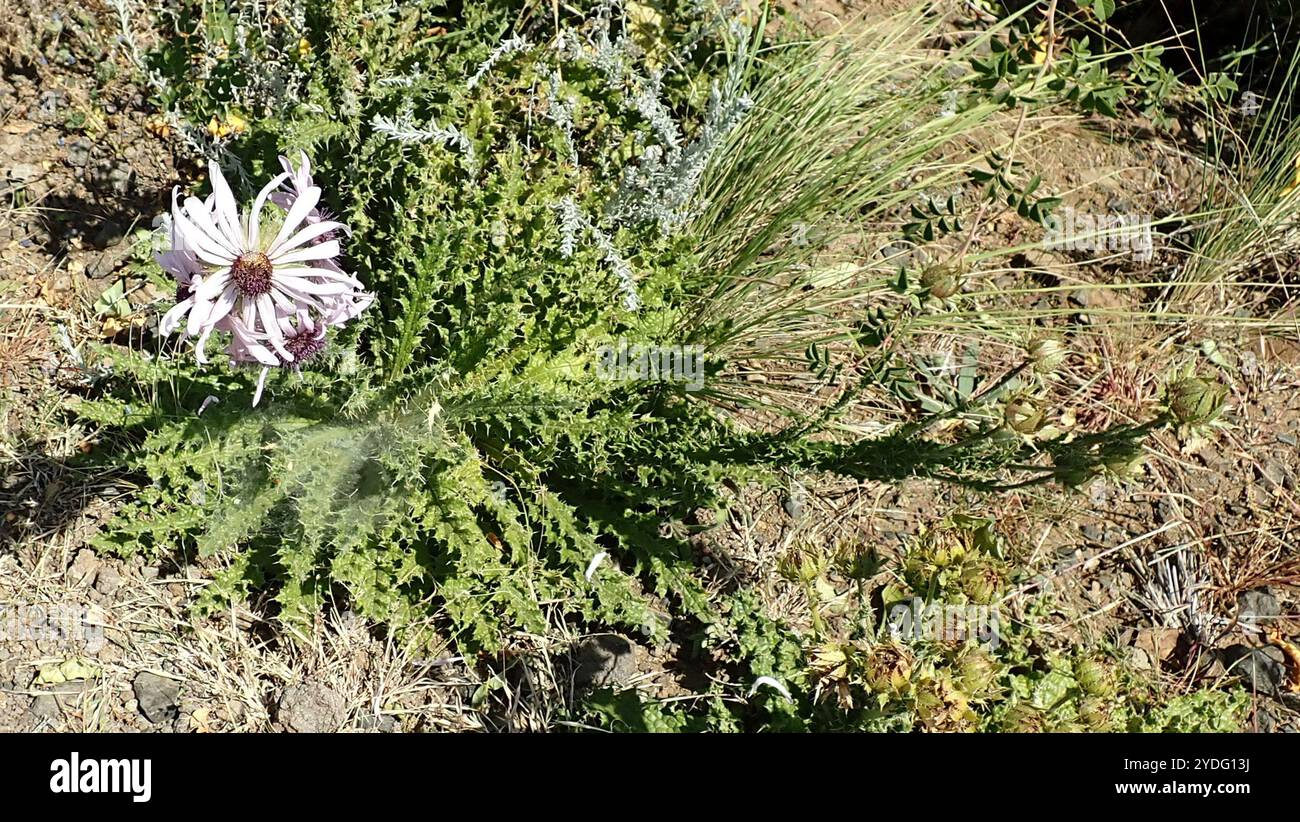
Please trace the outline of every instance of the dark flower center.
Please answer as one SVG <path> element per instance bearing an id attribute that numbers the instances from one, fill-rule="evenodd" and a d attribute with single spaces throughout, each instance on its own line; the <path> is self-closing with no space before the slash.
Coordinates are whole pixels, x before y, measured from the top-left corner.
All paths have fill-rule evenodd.
<path id="1" fill-rule="evenodd" d="M 324 336 L 317 336 L 316 334 L 304 331 L 289 337 L 285 338 L 285 347 L 294 357 L 293 361 L 294 365 L 303 363 L 317 354 L 324 348 L 325 342 Z"/>
<path id="2" fill-rule="evenodd" d="M 267 293 L 271 290 L 272 274 L 272 266 L 270 260 L 264 253 L 255 251 L 243 254 L 236 258 L 231 267 L 231 277 L 240 292 L 244 295 L 254 297 Z"/>

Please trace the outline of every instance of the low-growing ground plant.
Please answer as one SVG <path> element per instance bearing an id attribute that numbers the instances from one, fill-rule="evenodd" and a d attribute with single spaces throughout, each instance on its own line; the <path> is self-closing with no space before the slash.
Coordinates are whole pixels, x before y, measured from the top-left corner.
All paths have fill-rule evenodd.
<path id="1" fill-rule="evenodd" d="M 812 636 L 766 616 L 752 593 L 714 577 L 690 538 L 723 515 L 731 487 L 774 482 L 782 469 L 894 482 L 921 476 L 988 490 L 1126 476 L 1146 434 L 1173 423 L 1209 423 L 1223 402 L 1212 380 L 1190 401 L 1176 382 L 1167 407 L 1139 420 L 1068 433 L 1052 425 L 1050 381 L 1066 346 L 975 282 L 980 265 L 1010 250 L 971 247 L 976 230 L 1002 209 L 1040 231 L 1059 202 L 1011 153 L 1027 117 L 1062 100 L 1106 111 L 1109 99 L 1083 42 L 1037 70 L 1014 18 L 945 53 L 928 48 L 939 22 L 914 13 L 817 37 L 763 5 L 466 3 L 456 14 L 441 4 L 335 0 L 256 13 L 182 2 L 160 47 L 139 57 L 177 128 L 205 130 L 213 197 L 247 203 L 279 172 L 278 156 L 307 163 L 323 194 L 316 217 L 343 225 L 324 239 L 374 302 L 323 330 L 308 359 L 269 355 L 258 364 L 196 361 L 193 340 L 159 334 L 132 350 L 105 349 L 112 376 L 77 412 L 112 435 L 94 458 L 131 469 L 139 486 L 95 542 L 102 551 L 198 561 L 214 575 L 195 604 L 203 612 L 262 597 L 284 626 L 308 625 L 325 606 L 348 607 L 412 644 L 448 637 L 462 655 L 495 654 L 561 626 L 636 634 L 655 647 L 680 638 L 719 652 L 754 689 L 744 701 L 719 686 L 684 703 L 658 704 L 631 691 L 595 693 L 571 708 L 566 722 L 632 730 L 743 729 L 1189 729 L 1234 723 L 1241 696 L 1215 690 L 1155 707 L 1136 684 L 1117 697 L 1118 666 L 1088 650 L 1070 654 L 1038 643 L 1034 615 L 1022 613 L 994 650 L 939 639 L 912 646 L 890 635 L 868 603 L 856 610 L 857 631 L 834 635 L 813 604 Z M 1000 603 L 1017 580 L 985 524 L 948 521 L 908 557 L 882 608 L 913 600 Z M 968 341 L 970 356 L 957 370 L 930 361 L 925 340 L 942 329 Z M 1008 153 L 970 153 L 972 136 L 1007 126 L 1016 124 Z M 790 568 L 815 604 L 824 574 L 812 561 Z M 294 216 L 292 201 L 263 203 L 270 221 Z M 216 324 L 210 346 L 250 346 Z M 177 285 L 160 267 L 149 275 L 169 294 Z M 980 344 L 1014 352 L 991 366 Z M 175 242 L 163 231 L 148 239 L 163 253 Z M 875 573 L 856 563 L 848 576 L 862 582 Z M 207 213 L 201 196 L 179 216 Z"/>

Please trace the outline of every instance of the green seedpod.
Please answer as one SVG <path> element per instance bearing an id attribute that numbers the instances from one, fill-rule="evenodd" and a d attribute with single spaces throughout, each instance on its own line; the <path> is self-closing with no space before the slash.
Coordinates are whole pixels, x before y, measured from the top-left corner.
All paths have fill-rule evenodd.
<path id="1" fill-rule="evenodd" d="M 961 590 L 973 601 L 979 604 L 985 605 L 994 601 L 1003 586 L 1004 582 L 1001 572 L 990 563 L 983 562 L 970 566 L 963 570 L 960 580 Z"/>
<path id="2" fill-rule="evenodd" d="M 1000 730 L 1007 732 L 1022 733 L 1042 733 L 1051 729 L 1051 724 L 1046 714 L 1042 711 L 1025 702 L 1015 704 L 1005 715 Z"/>

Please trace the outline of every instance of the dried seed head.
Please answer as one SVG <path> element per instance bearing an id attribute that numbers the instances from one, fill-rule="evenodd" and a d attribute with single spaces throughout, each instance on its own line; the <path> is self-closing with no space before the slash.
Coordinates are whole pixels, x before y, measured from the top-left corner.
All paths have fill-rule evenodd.
<path id="1" fill-rule="evenodd" d="M 969 649 L 961 655 L 958 661 L 958 669 L 960 673 L 960 685 L 968 693 L 978 695 L 989 689 L 996 681 L 1000 673 L 998 664 L 983 651 L 974 649 Z"/>
<path id="2" fill-rule="evenodd" d="M 863 678 L 866 685 L 872 692 L 891 694 L 902 694 L 909 686 L 913 668 L 912 656 L 900 646 L 891 643 L 878 645 L 873 648 L 863 664 Z"/>
<path id="3" fill-rule="evenodd" d="M 960 578 L 960 584 L 963 592 L 973 601 L 979 604 L 988 604 L 992 602 L 1004 585 L 1004 581 L 1000 572 L 990 564 L 982 563 L 976 565 L 968 566 L 963 572 Z"/>

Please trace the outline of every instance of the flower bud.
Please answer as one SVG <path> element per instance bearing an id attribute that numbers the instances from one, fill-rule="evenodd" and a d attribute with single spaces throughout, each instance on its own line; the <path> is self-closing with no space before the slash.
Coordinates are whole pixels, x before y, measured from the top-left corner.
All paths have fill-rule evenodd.
<path id="1" fill-rule="evenodd" d="M 1044 376 L 1052 374 L 1063 365 L 1068 355 L 1068 351 L 1065 347 L 1057 338 L 1049 336 L 1035 338 L 1029 343 L 1026 349 L 1033 371 Z"/>
<path id="2" fill-rule="evenodd" d="M 812 551 L 805 549 L 794 549 L 781 558 L 778 563 L 778 571 L 789 581 L 807 585 L 813 583 L 822 575 L 823 565 L 819 558 Z"/>
<path id="3" fill-rule="evenodd" d="M 1107 666 L 1097 660 L 1085 658 L 1075 662 L 1074 667 L 1075 680 L 1084 693 L 1094 697 L 1107 698 L 1114 694 L 1115 685 L 1113 675 Z"/>
<path id="4" fill-rule="evenodd" d="M 963 690 L 971 694 L 977 695 L 989 689 L 996 681 L 1000 673 L 998 664 L 983 651 L 975 649 L 968 649 L 958 660 L 959 682 Z"/>
<path id="5" fill-rule="evenodd" d="M 1106 469 L 1120 479 L 1134 479 L 1141 476 L 1145 464 L 1146 456 L 1140 445 L 1135 443 L 1126 443 L 1110 449 L 1104 454 L 1102 463 Z"/>
<path id="6" fill-rule="evenodd" d="M 1026 435 L 1032 435 L 1042 428 L 1044 417 L 1042 409 L 1031 399 L 1021 397 L 1010 400 L 1004 408 L 1004 420 L 1007 426 L 1018 433 Z"/>
<path id="7" fill-rule="evenodd" d="M 957 268 L 947 265 L 936 265 L 929 268 L 923 273 L 920 281 L 923 288 L 932 296 L 939 299 L 947 299 L 958 293 L 961 289 L 964 278 Z"/>
<path id="8" fill-rule="evenodd" d="M 1078 715 L 1081 722 L 1090 730 L 1106 730 L 1112 724 L 1112 712 L 1105 700 L 1095 696 L 1086 696 L 1079 701 L 1078 708 Z"/>
<path id="9" fill-rule="evenodd" d="M 893 643 L 887 643 L 874 646 L 862 666 L 863 678 L 866 685 L 873 692 L 892 694 L 902 694 L 910 683 L 913 667 L 911 656 L 904 648 Z"/>
<path id="10" fill-rule="evenodd" d="M 1228 387 L 1219 382 L 1192 376 L 1180 379 L 1170 384 L 1167 390 L 1167 401 L 1169 410 L 1181 425 L 1202 425 L 1213 421 L 1222 412 L 1228 393 Z"/>
<path id="11" fill-rule="evenodd" d="M 961 589 L 973 602 L 983 605 L 987 605 L 995 599 L 1003 584 L 1002 576 L 996 569 L 985 564 L 968 566 L 963 572 L 960 579 Z"/>

